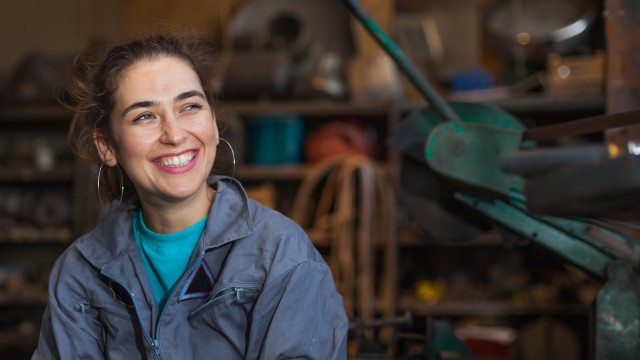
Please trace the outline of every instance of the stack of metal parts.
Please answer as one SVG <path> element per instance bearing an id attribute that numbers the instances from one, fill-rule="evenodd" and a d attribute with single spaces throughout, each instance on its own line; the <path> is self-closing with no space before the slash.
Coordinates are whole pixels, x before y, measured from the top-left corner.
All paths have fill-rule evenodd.
<path id="1" fill-rule="evenodd" d="M 0 174 L 3 184 L 0 188 L 0 227 L 6 230 L 0 234 L 0 241 L 26 242 L 41 240 L 59 242 L 70 241 L 72 234 L 72 203 L 71 192 L 64 182 L 70 181 L 73 175 L 73 168 L 69 153 L 64 144 L 64 134 L 51 134 L 43 132 L 25 132 L 13 131 L 0 135 L 0 167 L 3 171 Z"/>
<path id="2" fill-rule="evenodd" d="M 595 359 L 637 358 L 640 339 L 640 243 L 634 232 L 630 223 L 613 225 L 611 221 L 604 222 L 596 216 L 616 221 L 621 218 L 637 217 L 640 213 L 637 203 L 640 193 L 640 156 L 624 155 L 612 159 L 602 154 L 615 154 L 604 143 L 596 150 L 578 151 L 567 157 L 578 162 L 562 160 L 564 150 L 551 155 L 539 148 L 537 142 L 547 138 L 575 135 L 633 123 L 640 119 L 640 112 L 636 111 L 616 114 L 529 131 L 513 116 L 499 109 L 481 104 L 447 103 L 433 89 L 392 41 L 358 5 L 357 0 L 344 0 L 353 13 L 366 27 L 428 102 L 429 106 L 413 114 L 403 122 L 390 142 L 400 150 L 422 160 L 425 166 L 446 185 L 452 196 L 461 203 L 508 229 L 551 250 L 604 282 L 595 303 Z M 543 164 L 547 158 L 555 165 L 543 171 L 541 177 L 525 177 L 510 171 L 509 164 Z M 584 206 L 573 206 L 577 202 L 582 202 Z"/>
<path id="3" fill-rule="evenodd" d="M 343 98 L 346 92 L 342 76 L 344 60 L 352 50 L 352 46 L 344 35 L 349 30 L 348 13 L 337 1 L 254 0 L 241 7 L 230 23 L 229 34 L 232 45 L 229 50 L 231 60 L 224 71 L 223 94 L 227 99 L 249 99 L 264 98 L 275 100 L 286 98 L 303 98 L 316 97 Z"/>

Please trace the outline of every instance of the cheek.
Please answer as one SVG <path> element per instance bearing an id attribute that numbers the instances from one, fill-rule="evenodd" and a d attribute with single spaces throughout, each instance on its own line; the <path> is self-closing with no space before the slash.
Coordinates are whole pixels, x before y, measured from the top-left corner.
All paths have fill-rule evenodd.
<path id="1" fill-rule="evenodd" d="M 197 131 L 197 134 L 200 134 L 200 138 L 202 142 L 211 145 L 216 146 L 218 140 L 218 136 L 219 136 L 217 127 L 214 122 L 206 122 L 201 125 Z"/>
<path id="2" fill-rule="evenodd" d="M 214 126 L 208 126 L 203 129 L 203 133 L 206 133 L 208 138 L 211 139 L 212 142 L 215 143 L 217 142 L 218 134 L 217 128 Z"/>
<path id="3" fill-rule="evenodd" d="M 144 136 L 127 136 L 118 140 L 117 142 L 117 146 L 119 161 L 125 164 L 131 163 L 133 160 L 138 159 L 145 156 L 148 151 L 146 150 L 151 147 L 147 143 L 149 138 Z"/>

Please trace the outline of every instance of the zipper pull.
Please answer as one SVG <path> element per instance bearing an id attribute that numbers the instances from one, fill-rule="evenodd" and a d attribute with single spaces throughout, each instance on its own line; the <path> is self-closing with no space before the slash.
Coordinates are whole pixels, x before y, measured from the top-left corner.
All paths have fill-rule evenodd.
<path id="1" fill-rule="evenodd" d="M 80 313 L 85 313 L 88 309 L 90 305 L 88 303 L 84 302 L 80 303 L 79 303 L 74 306 L 73 307 L 74 310 Z"/>
<path id="2" fill-rule="evenodd" d="M 156 356 L 156 357 L 158 360 L 162 360 L 161 352 L 160 351 L 159 344 L 157 339 L 153 339 L 152 341 L 152 345 L 153 345 Z"/>
<path id="3" fill-rule="evenodd" d="M 238 302 L 240 301 L 240 298 L 241 294 L 244 290 L 244 288 L 242 288 L 236 287 L 235 289 L 234 287 L 235 297 L 235 301 Z"/>

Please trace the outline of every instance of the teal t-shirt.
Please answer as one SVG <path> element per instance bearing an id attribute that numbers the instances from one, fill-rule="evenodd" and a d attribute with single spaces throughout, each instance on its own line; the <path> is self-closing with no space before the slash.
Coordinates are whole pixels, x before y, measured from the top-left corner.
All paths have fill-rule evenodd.
<path id="1" fill-rule="evenodd" d="M 179 232 L 167 234 L 156 233 L 148 229 L 144 223 L 141 210 L 134 213 L 132 225 L 134 236 L 141 253 L 152 287 L 156 301 L 163 308 L 170 292 L 187 268 L 189 260 L 205 226 L 207 217 Z"/>

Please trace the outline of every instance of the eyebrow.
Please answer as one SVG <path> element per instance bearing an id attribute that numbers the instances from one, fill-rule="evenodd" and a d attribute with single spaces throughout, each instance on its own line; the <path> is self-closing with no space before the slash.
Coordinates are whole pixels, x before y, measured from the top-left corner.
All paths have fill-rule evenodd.
<path id="1" fill-rule="evenodd" d="M 205 99 L 204 95 L 200 92 L 196 90 L 192 90 L 180 94 L 175 97 L 174 101 L 176 102 L 184 100 L 193 97 L 198 97 L 204 99 Z"/>
<path id="2" fill-rule="evenodd" d="M 148 107 L 160 105 L 158 101 L 139 101 L 141 102 L 136 102 L 132 104 L 125 108 L 121 115 L 123 118 L 129 112 L 135 109 Z M 193 90 L 178 94 L 174 99 L 174 102 L 178 102 L 193 97 L 197 97 L 205 99 L 204 95 L 200 92 L 196 90 Z"/>
<path id="3" fill-rule="evenodd" d="M 149 107 L 160 104 L 156 101 L 141 101 L 132 104 L 126 108 L 125 109 L 122 113 L 121 116 L 123 118 L 125 117 L 127 113 L 135 109 Z"/>

